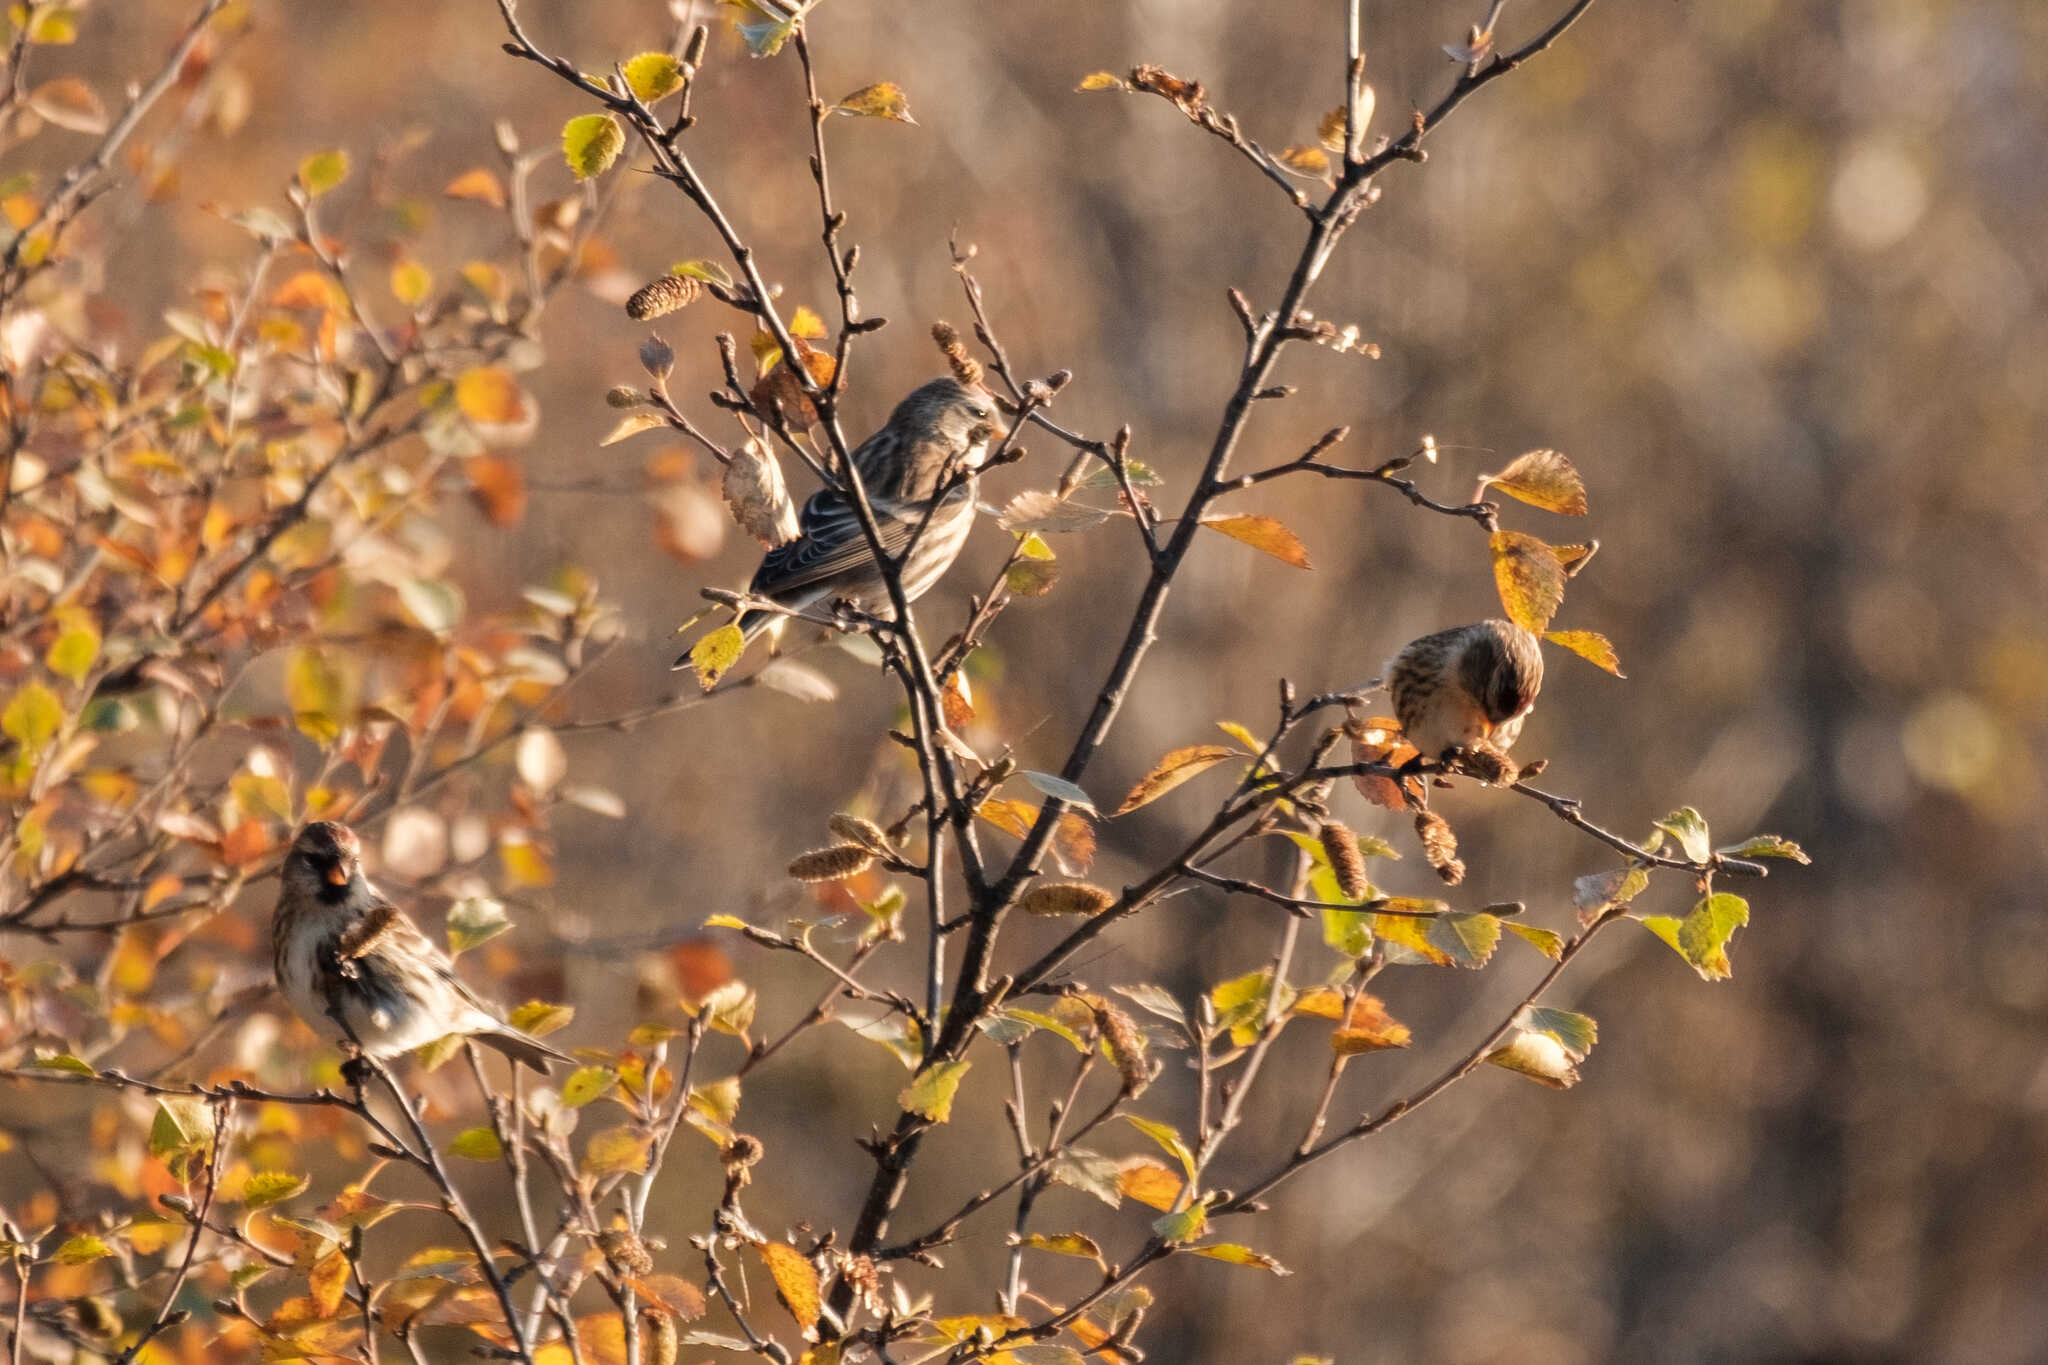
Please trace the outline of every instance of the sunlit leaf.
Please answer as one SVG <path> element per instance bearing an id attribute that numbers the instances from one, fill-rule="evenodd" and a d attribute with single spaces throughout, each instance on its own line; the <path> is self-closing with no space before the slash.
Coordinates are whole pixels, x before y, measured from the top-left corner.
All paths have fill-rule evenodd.
<path id="1" fill-rule="evenodd" d="M 1576 469 L 1563 453 L 1550 449 L 1535 449 L 1520 455 L 1499 472 L 1482 476 L 1474 501 L 1478 501 L 1488 486 L 1496 487 L 1527 504 L 1564 515 L 1583 516 L 1588 511 L 1584 484 Z"/>
<path id="2" fill-rule="evenodd" d="M 608 114 L 595 113 L 573 116 L 563 127 L 562 146 L 566 163 L 578 180 L 587 180 L 608 170 L 625 147 L 625 134 L 617 120 Z"/>
<path id="3" fill-rule="evenodd" d="M 1361 992 L 1352 1002 L 1346 1017 L 1331 1034 L 1330 1045 L 1335 1054 L 1347 1056 L 1375 1050 L 1408 1047 L 1413 1038 L 1410 1028 L 1392 1017 L 1377 997 Z"/>
<path id="4" fill-rule="evenodd" d="M 1229 746 L 1197 745 L 1173 750 L 1156 763 L 1150 772 L 1133 787 L 1122 803 L 1112 814 L 1118 816 L 1152 802 L 1216 764 L 1241 755 Z"/>
<path id="5" fill-rule="evenodd" d="M 1099 1266 L 1103 1260 L 1100 1248 L 1094 1239 L 1082 1233 L 1071 1232 L 1056 1234 L 1031 1234 L 1019 1239 L 1018 1244 L 1030 1249 L 1095 1261 Z"/>
<path id="6" fill-rule="evenodd" d="M 1681 807 L 1655 823 L 1655 828 L 1662 830 L 1676 840 L 1688 858 L 1696 863 L 1704 863 L 1711 856 L 1712 848 L 1708 825 L 1699 812 L 1691 807 Z"/>
<path id="7" fill-rule="evenodd" d="M 424 304 L 431 295 L 433 280 L 431 272 L 417 261 L 410 258 L 402 258 L 391 266 L 389 283 L 393 296 L 408 308 L 417 308 Z"/>
<path id="8" fill-rule="evenodd" d="M 730 623 L 701 637 L 689 651 L 690 664 L 703 690 L 709 691 L 740 657 L 745 647 L 744 634 L 736 623 Z"/>
<path id="9" fill-rule="evenodd" d="M 488 897 L 470 896 L 457 900 L 447 913 L 445 928 L 451 953 L 458 954 L 475 947 L 510 929 L 512 922 L 502 903 Z"/>
<path id="10" fill-rule="evenodd" d="M 1128 90 L 1129 86 L 1123 77 L 1108 71 L 1097 71 L 1082 78 L 1076 87 L 1076 92 L 1091 92 L 1109 90 Z"/>
<path id="11" fill-rule="evenodd" d="M 1620 667 L 1618 657 L 1611 642 L 1599 632 L 1583 630 L 1547 631 L 1543 638 L 1576 654 L 1616 677 L 1626 677 Z"/>
<path id="12" fill-rule="evenodd" d="M 307 1177 L 283 1171 L 267 1171 L 252 1175 L 244 1187 L 241 1199 L 245 1206 L 252 1209 L 261 1208 L 293 1198 L 307 1188 L 309 1181 Z"/>
<path id="13" fill-rule="evenodd" d="M 1811 865 L 1811 859 L 1797 843 L 1778 835 L 1756 835 L 1734 846 L 1718 850 L 1723 855 L 1740 858 L 1754 858 L 1765 857 L 1787 859 L 1803 865 Z"/>
<path id="14" fill-rule="evenodd" d="M 1116 1189 L 1124 1196 L 1162 1211 L 1170 1210 L 1178 1201 L 1185 1184 L 1183 1176 L 1152 1157 L 1138 1156 L 1125 1159 L 1120 1163 L 1116 1179 Z"/>
<path id="15" fill-rule="evenodd" d="M 1149 1012 L 1178 1024 L 1186 1025 L 1187 1020 L 1185 1011 L 1173 994 L 1160 986 L 1148 983 L 1114 986 L 1110 988 Z"/>
<path id="16" fill-rule="evenodd" d="M 1529 943 L 1547 958 L 1557 960 L 1562 955 L 1563 939 L 1557 932 L 1536 926 L 1522 924 L 1513 920 L 1503 920 L 1503 927 Z"/>
<path id="17" fill-rule="evenodd" d="M 915 125 L 916 121 L 908 111 L 907 98 L 901 88 L 892 82 L 880 82 L 850 93 L 832 107 L 832 112 L 847 115 L 874 117 Z"/>
<path id="18" fill-rule="evenodd" d="M 84 1233 L 69 1238 L 59 1246 L 52 1258 L 58 1266 L 79 1266 L 114 1255 L 113 1250 L 104 1239 L 96 1234 Z"/>
<path id="19" fill-rule="evenodd" d="M 617 1083 L 617 1074 L 607 1067 L 591 1065 L 578 1068 L 563 1081 L 560 1094 L 562 1104 L 571 1108 L 582 1107 L 607 1094 Z"/>
<path id="20" fill-rule="evenodd" d="M 1262 515 L 1242 515 L 1203 520 L 1202 525 L 1251 546 L 1294 567 L 1305 570 L 1313 567 L 1305 547 L 1293 531 L 1276 518 Z"/>
<path id="21" fill-rule="evenodd" d="M 962 1079 L 971 1066 L 971 1062 L 961 1059 L 938 1062 L 924 1068 L 898 1096 L 899 1107 L 934 1122 L 943 1123 L 948 1121 L 955 1096 Z"/>
<path id="22" fill-rule="evenodd" d="M 644 1168 L 651 1145 L 652 1138 L 631 1125 L 619 1125 L 594 1134 L 588 1142 L 579 1168 L 587 1175 L 597 1177 L 614 1174 L 639 1172 Z"/>
<path id="23" fill-rule="evenodd" d="M 517 380 L 508 370 L 498 366 L 478 366 L 465 371 L 457 377 L 454 393 L 458 410 L 472 422 L 486 426 L 507 425 L 522 422 L 528 414 L 526 397 Z"/>
<path id="24" fill-rule="evenodd" d="M 1162 1240 L 1171 1245 L 1181 1245 L 1199 1240 L 1207 1232 L 1208 1214 L 1206 1203 L 1194 1203 L 1176 1213 L 1169 1213 L 1154 1221 L 1151 1228 Z"/>
<path id="25" fill-rule="evenodd" d="M 98 96 L 86 82 L 74 75 L 43 82 L 28 94 L 27 105 L 49 123 L 72 131 L 95 135 L 106 133 L 110 123 L 106 110 Z"/>
<path id="26" fill-rule="evenodd" d="M 683 88 L 685 81 L 685 74 L 678 59 L 670 53 L 661 51 L 646 51 L 628 59 L 622 66 L 629 87 L 636 98 L 650 105 Z"/>
<path id="27" fill-rule="evenodd" d="M 1189 1181 L 1196 1178 L 1198 1169 L 1193 1153 L 1175 1128 L 1165 1123 L 1126 1113 L 1118 1116 L 1178 1160 Z"/>
<path id="28" fill-rule="evenodd" d="M 494 1161 L 503 1157 L 504 1149 L 501 1139 L 491 1127 L 478 1126 L 464 1130 L 451 1139 L 443 1149 L 446 1154 L 474 1161 Z"/>
<path id="29" fill-rule="evenodd" d="M 294 652 L 286 670 L 286 694 L 297 728 L 320 744 L 330 743 L 340 735 L 349 709 L 349 681 L 332 654 L 324 649 L 306 648 Z"/>
<path id="30" fill-rule="evenodd" d="M 783 1243 L 761 1242 L 755 1248 L 774 1284 L 778 1297 L 801 1329 L 807 1332 L 816 1327 L 822 1304 L 819 1281 L 815 1268 L 795 1247 Z"/>
<path id="31" fill-rule="evenodd" d="M 1543 632 L 1563 600 L 1566 576 L 1563 564 L 1552 547 L 1536 537 L 1510 530 L 1499 530 L 1492 534 L 1490 543 L 1498 592 L 1509 617 L 1533 633 Z"/>
<path id="32" fill-rule="evenodd" d="M 1734 932 L 1748 922 L 1748 904 L 1743 898 L 1729 893 L 1716 893 L 1701 899 L 1683 921 L 1670 916 L 1645 916 L 1640 922 L 1680 953 L 1704 980 L 1724 980 L 1733 972 L 1726 947 Z"/>
<path id="33" fill-rule="evenodd" d="M 1030 770 L 1020 770 L 1019 775 L 1045 795 L 1056 798 L 1075 808 L 1093 814 L 1097 813 L 1091 797 L 1077 784 L 1052 774 Z"/>
<path id="34" fill-rule="evenodd" d="M 541 1037 L 554 1032 L 571 1022 L 574 1015 L 574 1007 L 530 999 L 510 1013 L 507 1022 L 513 1027 L 533 1037 Z"/>
<path id="35" fill-rule="evenodd" d="M 1597 1023 L 1589 1016 L 1576 1012 L 1541 1006 L 1533 1006 L 1526 1010 L 1518 1021 L 1519 1027 L 1548 1035 L 1556 1039 L 1574 1061 L 1583 1060 L 1598 1040 Z"/>
<path id="36" fill-rule="evenodd" d="M 55 737 L 64 723 L 64 707 L 55 692 L 41 683 L 30 683 L 14 694 L 0 714 L 0 731 L 18 743 L 29 754 L 39 754 Z"/>
<path id="37" fill-rule="evenodd" d="M 318 199 L 347 180 L 350 169 L 350 156 L 344 149 L 332 149 L 306 157 L 299 165 L 297 174 L 299 182 L 308 195 Z"/>
<path id="38" fill-rule="evenodd" d="M 1300 175 L 1318 179 L 1326 178 L 1330 173 L 1330 162 L 1327 154 L 1321 146 L 1296 145 L 1287 147 L 1275 155 L 1275 160 L 1286 169 Z"/>
<path id="39" fill-rule="evenodd" d="M 1278 1276 L 1285 1276 L 1292 1273 L 1273 1257 L 1238 1244 L 1217 1244 L 1193 1248 L 1191 1254 L 1228 1263 L 1266 1270 Z"/>
<path id="40" fill-rule="evenodd" d="M 1485 1056 L 1487 1062 L 1524 1075 L 1554 1089 L 1569 1089 L 1581 1078 L 1571 1056 L 1555 1037 L 1547 1033 L 1518 1029 L 1505 1041 Z"/>
<path id="41" fill-rule="evenodd" d="M 478 167 L 465 172 L 449 182 L 442 191 L 444 196 L 484 203 L 494 208 L 504 209 L 507 201 L 504 188 L 498 176 L 488 168 Z"/>

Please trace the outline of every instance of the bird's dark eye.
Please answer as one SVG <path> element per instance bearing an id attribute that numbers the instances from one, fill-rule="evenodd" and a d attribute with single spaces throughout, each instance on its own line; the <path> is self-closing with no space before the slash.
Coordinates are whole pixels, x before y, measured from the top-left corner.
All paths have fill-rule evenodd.
<path id="1" fill-rule="evenodd" d="M 988 418 L 989 412 L 986 407 L 972 404 L 969 408 L 970 415 L 979 420 L 984 420 Z"/>

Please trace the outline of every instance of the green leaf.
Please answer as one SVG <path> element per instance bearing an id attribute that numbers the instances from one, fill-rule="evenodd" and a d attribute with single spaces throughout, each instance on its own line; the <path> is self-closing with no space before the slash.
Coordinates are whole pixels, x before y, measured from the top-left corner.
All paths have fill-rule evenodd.
<path id="1" fill-rule="evenodd" d="M 678 58 L 667 52 L 647 51 L 628 59 L 622 66 L 626 80 L 635 97 L 650 105 L 683 88 L 686 78 Z"/>
<path id="2" fill-rule="evenodd" d="M 962 1079 L 973 1063 L 962 1059 L 935 1063 L 917 1074 L 910 1085 L 899 1094 L 899 1106 L 939 1124 L 948 1121 L 954 1098 Z"/>
<path id="3" fill-rule="evenodd" d="M 160 1099 L 148 1138 L 148 1149 L 151 1155 L 164 1160 L 202 1149 L 210 1143 L 213 1123 L 210 1108 L 201 1098 L 185 1096 L 168 1096 Z"/>
<path id="4" fill-rule="evenodd" d="M 1712 850 L 1707 823 L 1696 809 L 1683 806 L 1655 823 L 1655 827 L 1670 835 L 1682 848 L 1687 858 L 1696 863 L 1704 863 L 1711 855 Z"/>
<path id="5" fill-rule="evenodd" d="M 1366 913 L 1325 909 L 1321 913 L 1324 942 L 1347 957 L 1356 958 L 1363 956 L 1372 949 L 1375 938 L 1370 917 Z"/>
<path id="6" fill-rule="evenodd" d="M 1637 866 L 1581 876 L 1574 881 L 1573 902 L 1583 921 L 1597 916 L 1614 907 L 1628 904 L 1648 886 L 1648 870 Z"/>
<path id="7" fill-rule="evenodd" d="M 795 29 L 796 21 L 792 19 L 737 24 L 738 32 L 746 43 L 752 55 L 758 57 L 771 57 L 777 54 Z"/>
<path id="8" fill-rule="evenodd" d="M 1006 1006 L 998 1013 L 1001 1017 L 1025 1023 L 1036 1029 L 1042 1029 L 1053 1033 L 1071 1044 L 1078 1053 L 1089 1052 L 1089 1044 L 1079 1033 L 1064 1022 L 1050 1014 L 1014 1006 Z"/>
<path id="9" fill-rule="evenodd" d="M 1177 1213 L 1166 1214 L 1153 1222 L 1152 1230 L 1168 1244 L 1182 1245 L 1196 1241 L 1207 1231 L 1207 1205 L 1198 1202 Z"/>
<path id="10" fill-rule="evenodd" d="M 331 149 L 306 157 L 298 167 L 298 182 L 310 197 L 318 198 L 336 188 L 346 180 L 350 171 L 350 157 L 345 149 Z"/>
<path id="11" fill-rule="evenodd" d="M 675 275 L 693 278 L 731 288 L 735 282 L 729 271 L 718 262 L 701 259 L 691 259 L 674 264 L 669 272 Z"/>
<path id="12" fill-rule="evenodd" d="M 1702 899 L 1683 921 L 1670 916 L 1645 916 L 1640 922 L 1669 945 L 1690 963 L 1702 978 L 1710 981 L 1726 979 L 1732 970 L 1726 949 L 1733 932 L 1748 921 L 1748 906 L 1744 898 L 1728 893 L 1716 893 Z"/>
<path id="13" fill-rule="evenodd" d="M 79 1266 L 113 1255 L 113 1249 L 97 1234 L 84 1233 L 74 1236 L 64 1242 L 54 1254 L 53 1259 L 56 1264 L 62 1266 Z"/>
<path id="14" fill-rule="evenodd" d="M 488 897 L 472 896 L 458 901 L 450 908 L 446 920 L 446 934 L 451 953 L 458 955 L 510 929 L 513 924 L 502 903 Z"/>
<path id="15" fill-rule="evenodd" d="M 1057 581 L 1060 572 L 1058 564 L 1048 561 L 1025 558 L 1012 565 L 1005 574 L 1005 586 L 1012 595 L 1034 598 L 1046 595 Z"/>
<path id="16" fill-rule="evenodd" d="M 570 1074 L 561 1087 L 560 1095 L 562 1104 L 567 1107 L 578 1108 L 588 1104 L 608 1093 L 617 1082 L 617 1075 L 607 1067 L 591 1065 L 579 1068 Z"/>
<path id="17" fill-rule="evenodd" d="M 873 117 L 915 125 L 916 121 L 908 111 L 907 98 L 901 88 L 893 82 L 882 82 L 861 88 L 847 95 L 833 107 L 832 112 L 845 115 Z"/>
<path id="18" fill-rule="evenodd" d="M 465 603 L 460 589 L 446 580 L 407 578 L 399 583 L 396 590 L 401 603 L 410 617 L 424 629 L 444 639 L 463 618 Z"/>
<path id="19" fill-rule="evenodd" d="M 1167 1124 L 1126 1113 L 1118 1116 L 1156 1143 L 1158 1146 L 1177 1159 L 1191 1182 L 1196 1179 L 1196 1162 L 1192 1152 L 1175 1129 Z"/>
<path id="20" fill-rule="evenodd" d="M 590 179 L 608 169 L 624 149 L 625 135 L 619 123 L 610 114 L 586 114 L 570 118 L 563 128 L 562 145 L 566 162 L 578 180 Z"/>
<path id="21" fill-rule="evenodd" d="M 1764 857 L 1788 859 L 1803 865 L 1811 865 L 1811 859 L 1797 843 L 1778 835 L 1755 835 L 1737 845 L 1717 850 L 1720 854 L 1740 858 L 1755 858 Z"/>
<path id="22" fill-rule="evenodd" d="M 464 1130 L 451 1139 L 443 1150 L 445 1154 L 473 1161 L 486 1162 L 498 1160 L 505 1154 L 502 1141 L 492 1127 L 480 1126 Z"/>
<path id="23" fill-rule="evenodd" d="M 1274 1258 L 1238 1244 L 1217 1244 L 1192 1249 L 1191 1254 L 1228 1263 L 1263 1269 L 1279 1276 L 1285 1276 L 1292 1273 Z"/>
<path id="24" fill-rule="evenodd" d="M 32 1068 L 66 1072 L 89 1076 L 97 1075 L 95 1068 L 89 1063 L 73 1054 L 65 1053 L 39 1055 L 30 1064 Z"/>
<path id="25" fill-rule="evenodd" d="M 309 1181 L 307 1177 L 281 1171 L 269 1171 L 251 1175 L 244 1188 L 243 1203 L 250 1209 L 263 1208 L 297 1196 L 307 1188 Z"/>
<path id="26" fill-rule="evenodd" d="M 709 691 L 740 657 L 745 647 L 745 638 L 737 623 L 730 623 L 701 637 L 691 649 L 689 655 L 690 663 L 703 690 Z"/>
<path id="27" fill-rule="evenodd" d="M 1580 1013 L 1547 1007 L 1535 1006 L 1527 1010 L 1518 1025 L 1522 1028 L 1546 1034 L 1556 1039 L 1575 1061 L 1583 1060 L 1597 1041 L 1597 1023 L 1591 1017 Z"/>
<path id="28" fill-rule="evenodd" d="M 39 754 L 54 739 L 62 725 L 65 710 L 54 690 L 41 683 L 32 683 L 16 692 L 0 715 L 0 731 L 18 742 L 26 754 Z"/>
<path id="29" fill-rule="evenodd" d="M 1486 964 L 1497 947 L 1501 931 L 1501 921 L 1494 915 L 1481 912 L 1455 912 L 1441 915 L 1425 921 L 1428 941 L 1445 955 L 1450 965 L 1475 969 Z"/>

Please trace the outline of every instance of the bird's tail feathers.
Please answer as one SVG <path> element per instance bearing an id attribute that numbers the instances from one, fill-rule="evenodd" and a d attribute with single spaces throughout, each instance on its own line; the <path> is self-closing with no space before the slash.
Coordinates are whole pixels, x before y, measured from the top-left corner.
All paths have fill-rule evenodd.
<path id="1" fill-rule="evenodd" d="M 551 1062 L 573 1063 L 574 1059 L 568 1054 L 507 1025 L 474 1035 L 478 1041 L 495 1049 L 515 1063 L 524 1065 L 544 1076 L 549 1074 Z"/>

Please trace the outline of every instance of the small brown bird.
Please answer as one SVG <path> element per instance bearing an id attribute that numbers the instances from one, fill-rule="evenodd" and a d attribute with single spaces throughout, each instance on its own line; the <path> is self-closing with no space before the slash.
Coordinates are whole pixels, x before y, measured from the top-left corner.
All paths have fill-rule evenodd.
<path id="1" fill-rule="evenodd" d="M 899 578 L 907 600 L 916 600 L 941 578 L 963 548 L 975 514 L 976 474 L 1000 428 L 993 419 L 993 401 L 984 389 L 947 376 L 920 386 L 898 404 L 885 426 L 849 452 L 875 516 L 885 552 L 899 561 Z M 800 511 L 798 538 L 769 551 L 752 579 L 748 592 L 798 611 L 842 601 L 863 611 L 886 613 L 889 605 L 881 573 L 850 498 L 830 486 L 815 493 Z M 748 640 L 787 622 L 786 616 L 756 609 L 742 614 L 738 623 Z"/>
<path id="2" fill-rule="evenodd" d="M 1440 760 L 1483 743 L 1503 752 L 1513 745 L 1540 692 L 1544 667 L 1539 641 L 1531 632 L 1511 622 L 1495 619 L 1429 634 L 1406 645 L 1384 670 L 1394 709 L 1406 737 L 1425 759 Z"/>
<path id="3" fill-rule="evenodd" d="M 330 1012 L 336 1007 L 366 1054 L 382 1060 L 452 1034 L 470 1035 L 514 1060 L 546 1075 L 551 1061 L 571 1061 L 567 1055 L 504 1023 L 457 975 L 449 958 L 363 877 L 357 835 L 337 822 L 310 823 L 296 838 L 282 869 L 282 889 L 273 920 L 274 969 L 279 987 L 300 1016 L 323 1036 L 339 1041 L 346 1037 Z"/>

